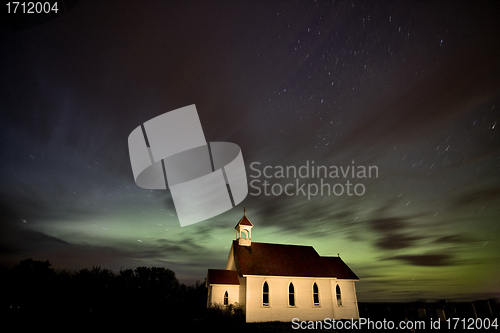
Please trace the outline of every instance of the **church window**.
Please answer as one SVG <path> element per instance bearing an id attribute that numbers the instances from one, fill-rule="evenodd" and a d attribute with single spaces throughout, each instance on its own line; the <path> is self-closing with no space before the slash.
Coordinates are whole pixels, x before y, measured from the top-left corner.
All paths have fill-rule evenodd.
<path id="1" fill-rule="evenodd" d="M 263 287 L 263 306 L 269 306 L 269 287 L 267 281 L 265 281 Z"/>
<path id="2" fill-rule="evenodd" d="M 318 306 L 320 305 L 319 300 L 319 291 L 318 287 L 316 283 L 314 283 L 313 286 L 313 300 L 314 306 Z"/>
<path id="3" fill-rule="evenodd" d="M 289 306 L 295 306 L 295 296 L 293 283 L 290 283 L 289 286 Z"/>
<path id="4" fill-rule="evenodd" d="M 339 286 L 339 284 L 338 286 L 337 284 L 336 289 L 337 305 L 339 306 L 343 306 L 342 305 L 341 291 Z"/>
<path id="5" fill-rule="evenodd" d="M 224 305 L 228 305 L 228 293 L 226 290 L 225 292 L 223 301 Z"/>

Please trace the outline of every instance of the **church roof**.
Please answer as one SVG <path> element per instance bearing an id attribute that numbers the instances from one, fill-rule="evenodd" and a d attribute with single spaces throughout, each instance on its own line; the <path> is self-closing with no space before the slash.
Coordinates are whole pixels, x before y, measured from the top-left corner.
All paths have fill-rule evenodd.
<path id="1" fill-rule="evenodd" d="M 253 225 L 246 216 L 245 214 L 240 220 L 236 226 L 234 227 L 236 228 L 239 226 L 237 225 L 242 225 L 253 226 Z"/>
<path id="2" fill-rule="evenodd" d="M 359 279 L 355 273 L 346 265 L 340 257 L 328 257 L 322 256 L 321 258 L 324 263 L 325 266 L 329 268 L 329 269 L 337 278 L 342 279 L 354 279 L 359 280 Z"/>
<path id="3" fill-rule="evenodd" d="M 208 271 L 207 280 L 207 284 L 220 284 L 239 285 L 238 272 L 236 271 L 227 270 L 213 269 L 209 269 Z"/>
<path id="4" fill-rule="evenodd" d="M 322 257 L 310 246 L 287 245 L 252 242 L 250 246 L 239 246 L 237 241 L 233 241 L 233 247 L 236 267 L 240 276 L 249 275 L 286 276 L 315 277 L 335 277 L 341 279 L 358 279 L 355 273 L 344 263 L 340 257 Z"/>

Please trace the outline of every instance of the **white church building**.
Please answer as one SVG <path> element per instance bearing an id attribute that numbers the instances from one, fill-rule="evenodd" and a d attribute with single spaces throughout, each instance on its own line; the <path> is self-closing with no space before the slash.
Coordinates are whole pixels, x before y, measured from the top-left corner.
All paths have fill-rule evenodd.
<path id="1" fill-rule="evenodd" d="M 252 242 L 251 237 L 252 224 L 246 216 L 246 212 L 236 226 L 236 240 L 233 241 L 225 269 L 209 269 L 206 281 L 208 289 L 207 306 L 237 304 L 242 306 L 245 313 L 246 322 L 255 322 L 276 321 L 291 322 L 295 317 L 301 320 L 348 319 L 359 319 L 355 282 L 359 280 L 355 273 L 338 257 L 322 257 L 310 246 L 287 245 Z"/>

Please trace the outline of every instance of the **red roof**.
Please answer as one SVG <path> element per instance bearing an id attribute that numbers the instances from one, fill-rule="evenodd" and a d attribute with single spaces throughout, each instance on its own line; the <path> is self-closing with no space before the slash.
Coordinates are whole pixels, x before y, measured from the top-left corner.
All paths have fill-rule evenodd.
<path id="1" fill-rule="evenodd" d="M 287 245 L 251 242 L 251 246 L 240 246 L 237 241 L 233 241 L 233 245 L 236 267 L 240 276 L 247 275 L 290 276 L 313 277 L 335 277 L 341 279 L 358 279 L 355 273 L 344 263 L 340 257 L 322 257 L 310 246 Z"/>
<path id="2" fill-rule="evenodd" d="M 237 228 L 238 226 L 239 225 L 244 225 L 253 226 L 253 225 L 248 219 L 245 214 L 240 220 L 236 226 L 234 227 Z"/>
<path id="3" fill-rule="evenodd" d="M 207 281 L 207 285 L 212 284 L 222 284 L 239 285 L 238 273 L 237 271 L 225 270 L 214 269 L 210 269 L 208 270 Z"/>
<path id="4" fill-rule="evenodd" d="M 354 279 L 358 280 L 359 279 L 356 275 L 343 261 L 340 257 L 320 257 L 324 263 L 325 268 L 329 268 L 331 274 L 339 279 Z"/>

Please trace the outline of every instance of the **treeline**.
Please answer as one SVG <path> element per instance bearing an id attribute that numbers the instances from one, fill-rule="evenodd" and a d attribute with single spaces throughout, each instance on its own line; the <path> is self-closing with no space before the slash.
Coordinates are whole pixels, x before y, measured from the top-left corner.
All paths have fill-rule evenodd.
<path id="1" fill-rule="evenodd" d="M 199 282 L 190 286 L 180 283 L 172 270 L 161 267 L 144 267 L 122 270 L 117 274 L 108 269 L 97 267 L 72 272 L 52 269 L 49 261 L 39 261 L 26 259 L 10 269 L 0 266 L 0 315 L 5 319 L 19 319 L 20 326 L 25 318 L 68 320 L 75 322 L 101 321 L 123 323 L 138 321 L 160 322 L 167 320 L 195 320 L 204 316 L 206 309 L 207 290 L 204 284 Z"/>

